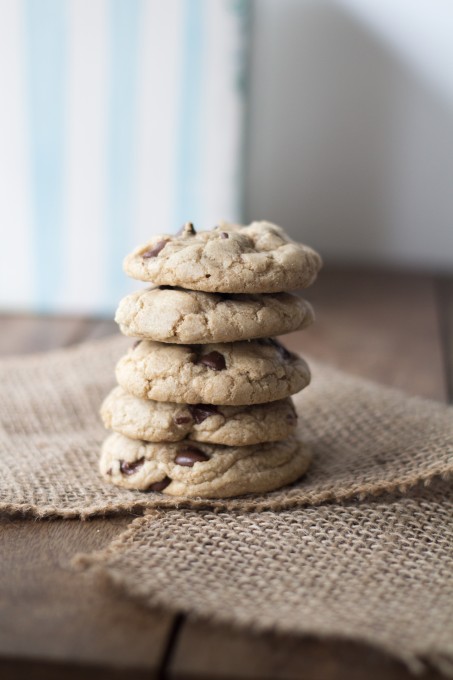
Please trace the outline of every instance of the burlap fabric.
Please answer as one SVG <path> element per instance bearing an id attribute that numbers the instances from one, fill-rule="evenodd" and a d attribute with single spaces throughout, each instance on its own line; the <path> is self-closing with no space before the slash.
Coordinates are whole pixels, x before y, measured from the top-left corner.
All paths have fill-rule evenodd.
<path id="1" fill-rule="evenodd" d="M 434 482 L 432 489 L 409 493 L 407 497 L 392 497 L 280 511 L 251 512 L 247 513 L 182 510 L 153 511 L 139 519 L 104 551 L 78 560 L 78 564 L 94 566 L 130 595 L 147 604 L 185 612 L 192 616 L 242 626 L 259 631 L 267 630 L 359 640 L 381 648 L 407 663 L 414 671 L 421 670 L 427 661 L 446 673 L 453 673 L 453 495 L 447 485 Z"/>
<path id="2" fill-rule="evenodd" d="M 40 516 L 87 516 L 136 509 L 149 510 L 103 552 L 79 559 L 79 563 L 93 565 L 129 593 L 147 603 L 260 630 L 269 629 L 324 636 L 333 635 L 363 640 L 388 650 L 417 669 L 427 659 L 446 672 L 453 668 L 452 552 L 452 495 L 448 485 L 453 468 L 453 410 L 360 380 L 313 362 L 313 385 L 296 398 L 301 435 L 313 450 L 313 463 L 308 474 L 298 484 L 270 494 L 217 501 L 172 498 L 122 490 L 104 483 L 97 472 L 98 448 L 105 434 L 98 416 L 99 403 L 114 383 L 113 366 L 129 341 L 117 337 L 50 354 L 0 361 L 0 510 Z"/>
<path id="3" fill-rule="evenodd" d="M 295 485 L 269 494 L 216 501 L 174 498 L 119 489 L 105 483 L 99 475 L 97 464 L 100 443 L 106 435 L 98 416 L 99 403 L 114 383 L 114 363 L 131 342 L 119 336 L 39 356 L 3 360 L 0 364 L 0 510 L 25 512 L 38 516 L 87 516 L 142 508 L 165 507 L 209 508 L 239 510 L 282 509 L 376 494 L 387 490 L 404 489 L 437 476 L 447 477 L 453 471 L 453 411 L 447 407 L 421 399 L 406 397 L 398 392 L 352 377 L 312 362 L 313 384 L 295 398 L 300 421 L 299 434 L 313 449 L 313 463 L 307 475 Z"/>

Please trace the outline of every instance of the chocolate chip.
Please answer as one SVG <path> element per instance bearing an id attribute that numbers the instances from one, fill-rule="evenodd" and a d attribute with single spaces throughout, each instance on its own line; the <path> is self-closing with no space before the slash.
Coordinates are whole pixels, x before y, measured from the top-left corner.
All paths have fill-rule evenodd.
<path id="1" fill-rule="evenodd" d="M 148 487 L 148 491 L 159 492 L 163 491 L 171 482 L 172 481 L 167 475 L 163 480 L 156 482 L 152 484 Z"/>
<path id="2" fill-rule="evenodd" d="M 154 257 L 156 257 L 164 248 L 168 242 L 168 240 L 163 240 L 158 242 L 157 242 L 155 246 L 151 249 L 142 254 L 142 258 L 144 259 L 148 259 Z"/>
<path id="3" fill-rule="evenodd" d="M 132 349 L 136 349 L 136 347 L 138 347 L 142 341 L 143 340 L 139 339 L 135 341 L 132 346 Z"/>
<path id="4" fill-rule="evenodd" d="M 279 352 L 282 358 L 286 360 L 295 359 L 294 354 L 291 353 L 284 345 L 274 338 L 266 338 L 260 340 L 261 344 L 266 344 L 275 347 Z"/>
<path id="5" fill-rule="evenodd" d="M 198 361 L 198 363 L 206 366 L 216 371 L 224 370 L 226 367 L 225 357 L 217 351 L 213 351 L 201 357 Z"/>
<path id="6" fill-rule="evenodd" d="M 196 424 L 200 424 L 205 420 L 212 415 L 220 413 L 217 406 L 206 404 L 198 404 L 196 405 L 189 405 L 188 407 L 191 414 Z"/>
<path id="7" fill-rule="evenodd" d="M 220 233 L 220 237 L 223 239 L 227 239 L 229 238 L 229 234 L 228 233 L 223 231 L 223 232 Z"/>
<path id="8" fill-rule="evenodd" d="M 285 347 L 282 344 L 278 343 L 277 346 L 283 359 L 286 360 L 290 360 L 295 358 L 293 354 Z"/>
<path id="9" fill-rule="evenodd" d="M 199 355 L 200 357 L 200 352 L 197 346 L 187 345 L 189 346 L 185 346 L 185 350 L 189 355 L 188 359 L 191 363 L 196 364 L 198 363 Z"/>
<path id="10" fill-rule="evenodd" d="M 291 407 L 291 412 L 287 413 L 286 416 L 286 420 L 291 423 L 295 423 L 296 422 L 298 418 L 297 413 L 293 404 L 291 402 L 290 409 Z"/>
<path id="11" fill-rule="evenodd" d="M 186 424 L 192 421 L 192 419 L 189 415 L 185 415 L 181 414 L 182 415 L 175 416 L 173 419 L 176 425 Z"/>
<path id="12" fill-rule="evenodd" d="M 120 470 L 122 474 L 127 475 L 131 475 L 135 473 L 138 469 L 142 467 L 145 461 L 144 456 L 136 461 L 130 462 L 124 461 L 120 461 Z"/>
<path id="13" fill-rule="evenodd" d="M 175 458 L 175 463 L 182 466 L 192 467 L 196 462 L 203 462 L 209 460 L 209 458 L 204 452 L 197 448 L 192 446 L 188 446 L 179 447 L 177 454 Z"/>
<path id="14" fill-rule="evenodd" d="M 178 236 L 191 236 L 196 234 L 196 231 L 192 222 L 186 222 L 180 229 L 176 234 Z"/>

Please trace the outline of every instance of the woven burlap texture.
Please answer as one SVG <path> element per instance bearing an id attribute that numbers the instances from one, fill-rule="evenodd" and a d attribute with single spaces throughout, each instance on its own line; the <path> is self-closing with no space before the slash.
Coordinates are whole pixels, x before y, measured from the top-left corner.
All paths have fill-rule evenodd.
<path id="1" fill-rule="evenodd" d="M 214 512 L 210 510 L 154 510 L 137 520 L 103 552 L 77 558 L 77 564 L 96 568 L 129 595 L 148 605 L 162 607 L 220 623 L 228 623 L 258 631 L 272 631 L 359 640 L 371 644 L 396 656 L 417 671 L 428 661 L 446 673 L 453 673 L 453 496 L 446 483 L 433 483 L 433 488 L 410 492 L 407 497 L 390 497 L 281 511 L 247 512 Z"/>
<path id="2" fill-rule="evenodd" d="M 282 509 L 370 495 L 398 489 L 403 490 L 421 481 L 427 482 L 437 476 L 447 477 L 453 470 L 453 411 L 445 406 L 417 398 L 408 398 L 400 393 L 347 375 L 312 361 L 313 384 L 295 398 L 299 417 L 299 434 L 313 451 L 313 462 L 307 475 L 295 485 L 269 494 L 225 500 L 180 499 L 119 489 L 105 483 L 98 473 L 99 446 L 106 435 L 97 413 L 102 399 L 114 383 L 114 363 L 131 342 L 116 335 L 108 339 L 42 355 L 3 360 L 0 364 L 0 510 L 28 513 L 38 516 L 86 516 L 157 507 L 215 508 L 219 510 L 252 510 Z"/>

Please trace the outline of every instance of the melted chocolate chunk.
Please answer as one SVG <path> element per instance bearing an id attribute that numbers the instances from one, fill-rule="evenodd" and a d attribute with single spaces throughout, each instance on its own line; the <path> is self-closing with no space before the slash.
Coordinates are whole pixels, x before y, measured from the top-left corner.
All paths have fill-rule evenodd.
<path id="1" fill-rule="evenodd" d="M 286 419 L 289 423 L 293 424 L 298 420 L 298 416 L 295 408 L 293 403 L 291 403 L 291 412 L 287 414 L 286 415 Z"/>
<path id="2" fill-rule="evenodd" d="M 226 232 L 222 231 L 220 234 L 221 239 L 227 239 L 229 238 L 229 234 Z"/>
<path id="3" fill-rule="evenodd" d="M 197 363 L 204 365 L 216 371 L 224 370 L 226 367 L 225 357 L 217 351 L 213 351 L 205 355 L 200 358 Z"/>
<path id="4" fill-rule="evenodd" d="M 188 445 L 179 448 L 177 454 L 175 458 L 175 463 L 182 466 L 192 467 L 196 462 L 203 462 L 209 460 L 209 458 L 204 452 L 197 448 L 193 446 Z"/>
<path id="5" fill-rule="evenodd" d="M 192 355 L 190 358 L 191 362 L 197 365 L 201 351 L 201 346 L 199 345 L 188 345 L 184 347 L 188 353 Z"/>
<path id="6" fill-rule="evenodd" d="M 220 413 L 217 406 L 208 404 L 198 404 L 196 405 L 189 405 L 188 407 L 192 417 L 196 424 L 200 424 L 205 420 L 212 415 Z"/>
<path id="7" fill-rule="evenodd" d="M 156 257 L 164 248 L 168 242 L 168 240 L 164 240 L 160 241 L 151 249 L 142 254 L 142 258 L 145 259 L 150 259 L 148 258 Z"/>
<path id="8" fill-rule="evenodd" d="M 127 475 L 131 475 L 135 473 L 138 469 L 142 467 L 145 461 L 144 456 L 136 461 L 130 462 L 124 461 L 120 461 L 120 470 L 122 474 Z"/>
<path id="9" fill-rule="evenodd" d="M 275 344 L 284 360 L 285 359 L 286 360 L 295 359 L 294 354 L 289 351 L 285 346 L 278 341 L 274 340 Z"/>
<path id="10" fill-rule="evenodd" d="M 175 416 L 173 419 L 176 425 L 186 424 L 192 421 L 192 420 L 191 416 L 182 414 Z"/>
<path id="11" fill-rule="evenodd" d="M 171 482 L 172 481 L 168 476 L 163 479 L 163 480 L 156 482 L 152 484 L 148 487 L 148 491 L 159 492 L 163 491 Z"/>
<path id="12" fill-rule="evenodd" d="M 258 341 L 262 344 L 275 347 L 279 352 L 282 358 L 285 360 L 295 359 L 295 355 L 288 350 L 284 345 L 274 338 L 265 338 Z"/>
<path id="13" fill-rule="evenodd" d="M 180 228 L 176 234 L 178 236 L 191 236 L 196 234 L 196 231 L 192 222 L 187 222 Z"/>

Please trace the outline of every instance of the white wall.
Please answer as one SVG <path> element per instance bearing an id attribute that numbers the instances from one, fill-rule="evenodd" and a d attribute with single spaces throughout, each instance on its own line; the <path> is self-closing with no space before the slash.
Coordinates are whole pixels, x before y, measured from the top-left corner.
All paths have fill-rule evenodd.
<path id="1" fill-rule="evenodd" d="M 251 62 L 248 164 L 246 175 L 246 218 L 267 218 L 282 224 L 294 235 L 317 247 L 330 260 L 394 263 L 448 269 L 453 268 L 453 3 L 441 0 L 255 0 Z"/>

